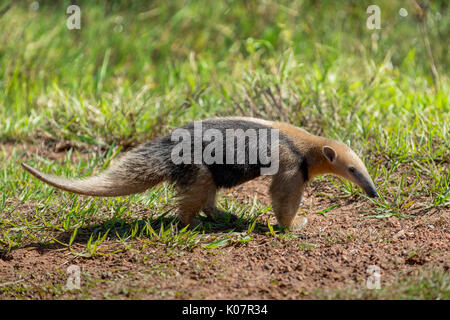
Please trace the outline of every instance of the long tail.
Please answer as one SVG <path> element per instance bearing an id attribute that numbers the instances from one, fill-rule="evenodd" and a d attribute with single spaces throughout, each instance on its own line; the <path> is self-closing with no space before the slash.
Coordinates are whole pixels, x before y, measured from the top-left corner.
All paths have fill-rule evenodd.
<path id="1" fill-rule="evenodd" d="M 132 194 L 144 191 L 149 188 L 166 179 L 162 171 L 155 168 L 150 168 L 152 161 L 146 157 L 142 158 L 137 154 L 130 151 L 109 168 L 101 174 L 83 179 L 67 179 L 43 173 L 31 167 L 24 163 L 22 163 L 23 168 L 42 181 L 57 188 L 74 193 L 92 196 L 120 196 Z"/>

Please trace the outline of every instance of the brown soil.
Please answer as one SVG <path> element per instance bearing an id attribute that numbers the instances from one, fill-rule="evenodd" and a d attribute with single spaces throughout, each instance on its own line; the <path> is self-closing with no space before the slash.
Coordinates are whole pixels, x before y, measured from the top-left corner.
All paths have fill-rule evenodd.
<path id="1" fill-rule="evenodd" d="M 400 272 L 404 274 L 415 274 L 425 267 L 433 266 L 449 271 L 449 210 L 426 210 L 419 205 L 410 207 L 414 218 L 404 219 L 394 217 L 379 219 L 366 217 L 370 213 L 360 213 L 375 206 L 362 197 L 354 196 L 346 198 L 328 197 L 317 193 L 333 194 L 337 191 L 330 183 L 315 181 L 307 190 L 304 208 L 308 222 L 307 226 L 298 233 L 299 237 L 294 239 L 279 239 L 264 233 L 252 233 L 253 241 L 209 250 L 198 248 L 191 250 L 173 249 L 157 243 L 145 246 L 138 239 L 131 242 L 137 250 L 131 249 L 113 254 L 88 259 L 74 255 L 69 249 L 58 245 L 36 245 L 13 250 L 0 256 L 0 285 L 6 283 L 16 289 L 2 292 L 0 287 L 0 297 L 7 298 L 72 298 L 101 299 L 107 297 L 117 298 L 182 299 L 290 299 L 308 298 L 315 289 L 340 288 L 351 285 L 363 288 L 368 275 L 367 268 L 371 265 L 380 266 L 382 286 L 391 283 Z M 257 179 L 226 193 L 224 197 L 234 197 L 243 202 L 252 201 L 255 195 L 265 204 L 270 204 L 267 192 L 268 182 L 263 179 Z M 63 289 L 68 277 L 66 270 L 69 265 L 78 265 L 81 269 L 81 290 L 74 292 Z M 316 213 L 337 203 L 340 205 L 323 215 Z M 272 224 L 276 223 L 272 213 L 259 218 L 263 224 L 268 216 Z M 103 245 L 112 247 L 107 251 L 113 251 L 118 241 L 107 242 Z M 73 252 L 86 244 L 80 243 L 73 246 Z"/>

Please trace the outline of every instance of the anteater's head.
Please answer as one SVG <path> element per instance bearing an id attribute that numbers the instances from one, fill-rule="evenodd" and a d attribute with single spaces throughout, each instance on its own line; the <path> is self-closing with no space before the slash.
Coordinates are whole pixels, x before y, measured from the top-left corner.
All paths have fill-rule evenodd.
<path id="1" fill-rule="evenodd" d="M 328 164 L 329 172 L 342 177 L 352 182 L 361 187 L 361 188 L 368 196 L 373 198 L 378 196 L 376 188 L 368 172 L 366 167 L 362 161 L 353 150 L 343 143 L 334 141 L 331 144 L 322 146 L 322 152 Z"/>

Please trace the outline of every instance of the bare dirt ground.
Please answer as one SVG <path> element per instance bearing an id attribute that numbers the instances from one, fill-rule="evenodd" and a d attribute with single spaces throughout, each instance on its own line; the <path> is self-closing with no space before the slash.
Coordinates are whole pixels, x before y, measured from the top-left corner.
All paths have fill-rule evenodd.
<path id="1" fill-rule="evenodd" d="M 84 258 L 72 254 L 70 249 L 57 244 L 45 245 L 32 245 L 0 254 L 0 284 L 9 286 L 9 290 L 0 291 L 0 299 L 19 298 L 47 299 L 74 298 L 97 299 L 107 298 L 174 299 L 291 299 L 314 298 L 316 290 L 343 288 L 349 286 L 363 288 L 369 275 L 366 268 L 371 265 L 378 265 L 381 271 L 381 284 L 386 287 L 400 275 L 413 275 L 428 267 L 437 267 L 449 272 L 449 212 L 445 210 L 425 210 L 419 206 L 410 208 L 414 218 L 404 219 L 395 216 L 381 219 L 369 218 L 361 211 L 373 209 L 374 205 L 362 197 L 354 196 L 346 198 L 327 197 L 323 195 L 337 192 L 331 184 L 314 181 L 306 190 L 304 208 L 308 222 L 305 228 L 299 231 L 295 239 L 280 239 L 261 232 L 251 234 L 254 240 L 210 250 L 196 247 L 192 250 L 172 249 L 161 244 L 145 245 L 138 240 L 133 240 L 133 246 L 139 250 L 131 249 L 109 255 Z M 224 193 L 225 197 L 236 198 L 243 202 L 252 201 L 255 195 L 265 204 L 269 204 L 267 179 L 260 178 Z M 66 271 L 69 264 L 81 267 L 81 289 L 73 291 L 64 289 L 68 276 Z M 263 225 L 268 217 L 271 223 L 275 224 L 274 215 L 270 212 L 258 218 Z M 117 242 L 107 240 L 103 245 L 113 252 Z M 340 205 L 324 214 L 316 213 L 335 204 Z M 86 243 L 74 243 L 72 250 L 82 247 Z"/>

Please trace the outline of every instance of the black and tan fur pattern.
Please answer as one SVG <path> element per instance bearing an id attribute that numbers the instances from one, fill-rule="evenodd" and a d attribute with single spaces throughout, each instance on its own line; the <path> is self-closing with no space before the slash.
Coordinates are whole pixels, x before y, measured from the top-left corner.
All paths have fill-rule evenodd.
<path id="1" fill-rule="evenodd" d="M 23 167 L 36 177 L 53 186 L 67 191 L 90 196 L 119 196 L 142 192 L 163 181 L 169 181 L 175 184 L 179 195 L 179 205 L 178 212 L 181 222 L 185 225 L 193 225 L 196 214 L 201 211 L 210 216 L 221 212 L 215 207 L 216 191 L 221 188 L 229 188 L 260 176 L 261 163 L 251 164 L 247 162 L 243 164 L 175 164 L 171 159 L 172 148 L 178 143 L 171 140 L 171 134 L 141 145 L 126 153 L 108 169 L 99 175 L 77 180 L 64 179 L 44 174 L 22 163 Z M 280 226 L 295 229 L 299 223 L 295 217 L 301 202 L 306 183 L 316 176 L 322 174 L 336 174 L 357 184 L 371 197 L 377 197 L 376 189 L 362 161 L 347 145 L 330 139 L 312 135 L 302 129 L 289 124 L 252 118 L 231 117 L 202 120 L 203 130 L 213 128 L 223 132 L 227 129 L 279 129 L 279 170 L 273 175 L 270 190 L 274 211 Z M 258 152 L 257 147 L 245 141 L 246 152 Z M 182 128 L 193 131 L 192 123 Z M 228 149 L 224 148 L 224 157 Z"/>

